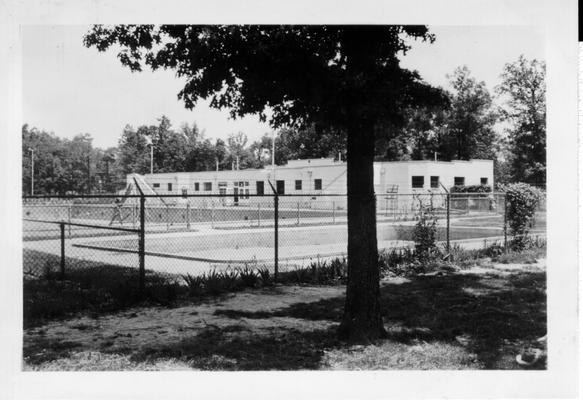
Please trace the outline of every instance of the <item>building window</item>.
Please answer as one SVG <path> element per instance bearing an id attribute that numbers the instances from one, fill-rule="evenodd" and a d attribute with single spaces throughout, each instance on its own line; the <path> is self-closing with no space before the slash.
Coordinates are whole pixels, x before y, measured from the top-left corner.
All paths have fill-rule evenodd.
<path id="1" fill-rule="evenodd" d="M 423 188 L 424 186 L 424 176 L 412 176 L 412 188 Z"/>
<path id="2" fill-rule="evenodd" d="M 197 181 L 194 185 L 195 191 L 199 191 L 200 187 L 199 183 Z"/>
<path id="3" fill-rule="evenodd" d="M 257 195 L 264 195 L 264 181 L 257 181 L 256 184 L 256 191 Z"/>
<path id="4" fill-rule="evenodd" d="M 295 180 L 295 190 L 302 190 L 302 181 L 300 180 Z"/>
<path id="5" fill-rule="evenodd" d="M 480 178 L 480 184 L 483 185 L 487 185 L 488 183 L 488 179 L 487 177 L 484 177 Z"/>
<path id="6" fill-rule="evenodd" d="M 167 186 L 168 191 L 171 192 L 172 190 L 172 183 L 168 183 Z"/>
<path id="7" fill-rule="evenodd" d="M 212 191 L 212 182 L 204 182 L 204 191 Z"/>
<path id="8" fill-rule="evenodd" d="M 464 186 L 465 184 L 465 177 L 454 177 L 454 186 Z"/>
<path id="9" fill-rule="evenodd" d="M 154 183 L 153 186 L 153 188 L 159 188 L 160 187 L 160 183 Z"/>
<path id="10" fill-rule="evenodd" d="M 439 176 L 431 176 L 430 179 L 430 184 L 431 188 L 438 188 L 439 186 Z"/>
<path id="11" fill-rule="evenodd" d="M 322 190 L 322 179 L 315 179 L 314 182 L 314 189 L 317 190 Z"/>

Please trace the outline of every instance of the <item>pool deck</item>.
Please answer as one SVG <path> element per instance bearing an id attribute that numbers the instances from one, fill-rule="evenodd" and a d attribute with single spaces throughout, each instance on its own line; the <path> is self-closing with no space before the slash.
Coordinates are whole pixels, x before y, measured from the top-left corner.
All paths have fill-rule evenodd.
<path id="1" fill-rule="evenodd" d="M 145 261 L 146 269 L 164 273 L 200 275 L 214 268 L 225 268 L 232 264 L 253 263 L 273 269 L 274 247 L 262 246 L 255 246 L 236 248 L 221 247 L 191 251 L 166 252 L 162 251 L 148 252 L 148 241 L 177 238 L 191 238 L 225 235 L 225 230 L 213 229 L 210 225 L 196 224 L 195 231 L 165 232 L 147 232 Z M 77 238 L 68 238 L 65 243 L 65 254 L 69 257 L 107 264 L 138 268 L 139 264 L 137 244 L 135 249 L 112 248 L 110 242 L 136 240 L 136 233 L 126 235 Z M 308 264 L 318 259 L 322 260 L 346 256 L 346 242 L 313 245 L 286 245 L 281 242 L 278 251 L 280 272 Z M 61 248 L 59 239 L 23 241 L 23 248 L 59 255 Z M 470 250 L 483 247 L 485 243 L 499 242 L 503 239 L 503 235 L 450 241 Z M 298 233 L 305 235 L 333 227 L 337 229 L 339 225 L 302 227 L 281 227 L 282 230 L 291 231 L 298 229 Z M 379 250 L 412 246 L 412 242 L 399 240 L 385 240 L 378 243 Z M 267 226 L 263 228 L 244 228 L 228 232 L 244 235 L 260 231 L 269 233 L 274 231 L 272 227 Z M 415 221 L 399 222 L 398 225 L 414 225 Z M 493 229 L 486 227 L 471 227 L 475 229 Z M 535 232 L 544 235 L 545 231 Z M 456 228 L 462 227 L 456 224 Z"/>

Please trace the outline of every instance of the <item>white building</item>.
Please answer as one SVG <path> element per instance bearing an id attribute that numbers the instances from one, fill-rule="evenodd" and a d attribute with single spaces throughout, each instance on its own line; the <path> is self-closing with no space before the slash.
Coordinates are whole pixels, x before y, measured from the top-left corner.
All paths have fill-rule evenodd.
<path id="1" fill-rule="evenodd" d="M 319 199 L 328 194 L 346 194 L 346 163 L 329 159 L 318 159 L 292 160 L 285 165 L 258 169 L 164 173 L 147 174 L 143 176 L 145 182 L 158 194 L 218 194 L 229 195 L 223 202 L 230 204 L 244 204 L 250 201 L 257 202 L 259 198 L 247 195 L 273 194 L 270 183 L 274 186 L 279 194 L 292 195 L 313 195 Z M 374 162 L 374 177 L 375 193 L 380 195 L 391 194 L 442 193 L 456 185 L 474 185 L 487 184 L 493 187 L 493 160 L 452 161 L 423 161 Z"/>

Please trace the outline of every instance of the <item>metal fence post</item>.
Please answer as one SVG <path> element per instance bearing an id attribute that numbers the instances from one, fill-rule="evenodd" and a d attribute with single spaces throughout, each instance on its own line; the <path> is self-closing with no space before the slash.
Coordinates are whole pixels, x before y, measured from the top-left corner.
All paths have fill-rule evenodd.
<path id="1" fill-rule="evenodd" d="M 214 202 L 212 198 L 211 201 L 211 228 L 214 228 Z"/>
<path id="2" fill-rule="evenodd" d="M 71 220 L 71 216 L 72 212 L 71 208 L 71 204 L 69 204 L 68 207 L 68 220 L 69 224 L 68 227 L 68 231 L 69 239 L 71 236 L 71 224 L 70 226 Z"/>
<path id="3" fill-rule="evenodd" d="M 399 208 L 399 197 L 398 195 L 394 195 L 394 201 L 392 202 L 393 212 L 393 221 L 396 221 Z"/>
<path id="4" fill-rule="evenodd" d="M 298 200 L 297 205 L 297 225 L 300 225 L 300 203 Z"/>
<path id="5" fill-rule="evenodd" d="M 274 197 L 274 281 L 277 282 L 278 276 L 278 220 L 279 198 L 277 192 Z"/>
<path id="6" fill-rule="evenodd" d="M 170 229 L 170 219 L 169 206 L 166 206 L 166 219 L 167 231 L 171 230 Z"/>
<path id="7" fill-rule="evenodd" d="M 447 193 L 446 202 L 446 247 L 448 254 L 450 250 L 450 195 L 451 194 Z"/>
<path id="8" fill-rule="evenodd" d="M 262 226 L 261 225 L 261 211 L 260 204 L 258 201 L 257 208 L 257 213 L 258 227 Z"/>
<path id="9" fill-rule="evenodd" d="M 190 230 L 190 204 L 187 200 L 186 209 L 186 221 L 187 229 Z"/>
<path id="10" fill-rule="evenodd" d="M 139 292 L 140 296 L 143 296 L 145 291 L 145 197 L 142 195 L 140 198 L 140 220 L 139 243 Z"/>
<path id="11" fill-rule="evenodd" d="M 61 279 L 64 278 L 65 274 L 65 225 L 62 221 L 60 224 L 61 250 L 60 267 L 60 271 Z"/>

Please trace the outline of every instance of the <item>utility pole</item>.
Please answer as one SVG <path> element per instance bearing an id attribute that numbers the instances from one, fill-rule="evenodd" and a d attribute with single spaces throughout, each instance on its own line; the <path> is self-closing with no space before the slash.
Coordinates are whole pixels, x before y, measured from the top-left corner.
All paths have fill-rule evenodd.
<path id="1" fill-rule="evenodd" d="M 90 194 L 91 194 L 91 176 L 90 161 L 90 157 L 88 154 L 87 159 L 87 175 L 88 173 L 87 180 L 87 193 Z"/>
<path id="2" fill-rule="evenodd" d="M 27 149 L 31 152 L 31 187 L 30 192 L 31 190 L 31 196 L 34 195 L 34 149 L 32 148 Z"/>
<path id="3" fill-rule="evenodd" d="M 276 135 L 275 130 L 273 130 L 272 149 L 272 172 L 273 180 L 275 183 L 275 139 Z"/>
<path id="4" fill-rule="evenodd" d="M 109 161 L 110 161 L 108 156 L 105 157 L 106 167 L 106 175 L 105 179 L 106 193 L 109 189 L 109 183 L 110 179 L 109 174 Z"/>
<path id="5" fill-rule="evenodd" d="M 153 174 L 153 149 L 154 147 L 152 143 L 149 144 L 149 145 L 151 149 L 150 154 L 150 173 Z"/>

